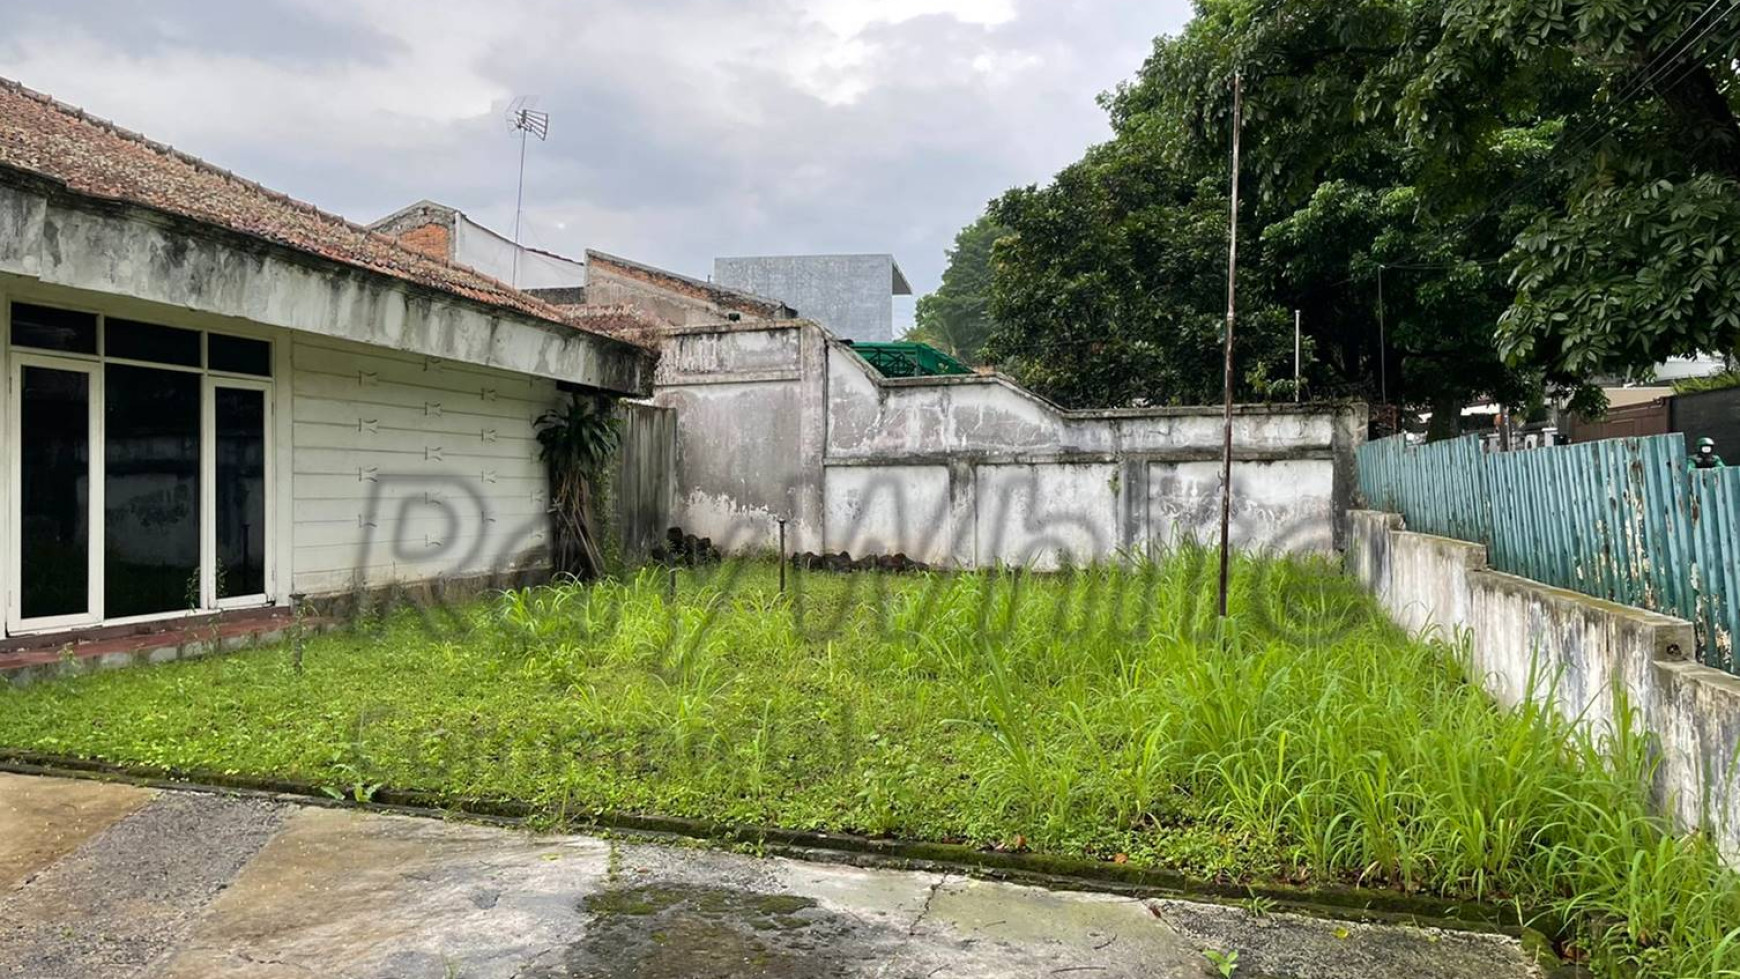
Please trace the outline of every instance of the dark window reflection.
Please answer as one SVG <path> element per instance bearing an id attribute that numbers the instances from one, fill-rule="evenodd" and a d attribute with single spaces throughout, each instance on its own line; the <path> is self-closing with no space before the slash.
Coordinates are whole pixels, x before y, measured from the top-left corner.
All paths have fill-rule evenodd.
<path id="1" fill-rule="evenodd" d="M 265 397 L 262 391 L 217 387 L 214 392 L 215 425 L 217 593 L 219 598 L 263 594 L 265 590 Z"/>
<path id="2" fill-rule="evenodd" d="M 108 317 L 105 321 L 105 357 L 136 360 L 193 367 L 200 367 L 200 335 L 197 331 Z"/>
<path id="3" fill-rule="evenodd" d="M 20 451 L 21 572 L 19 613 L 25 618 L 88 613 L 89 577 L 88 557 L 90 500 L 89 375 L 81 372 L 26 366 L 21 368 Z"/>
<path id="4" fill-rule="evenodd" d="M 105 617 L 113 618 L 186 609 L 199 606 L 199 466 L 201 377 L 196 374 L 111 364 L 105 367 Z"/>
<path id="5" fill-rule="evenodd" d="M 265 377 L 271 377 L 271 346 L 265 341 L 212 333 L 207 335 L 208 353 L 208 365 L 210 370 L 255 375 Z"/>
<path id="6" fill-rule="evenodd" d="M 89 354 L 97 353 L 97 316 L 93 313 L 65 310 L 16 302 L 11 305 L 11 342 L 15 346 Z"/>

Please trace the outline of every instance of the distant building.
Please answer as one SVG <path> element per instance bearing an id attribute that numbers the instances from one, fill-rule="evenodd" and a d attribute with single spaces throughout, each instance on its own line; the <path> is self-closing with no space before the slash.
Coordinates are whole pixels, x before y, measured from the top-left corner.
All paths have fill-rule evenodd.
<path id="1" fill-rule="evenodd" d="M 586 281 L 584 264 L 577 260 L 521 245 L 471 220 L 461 210 L 423 199 L 371 224 L 368 228 L 399 239 L 400 243 L 440 260 L 457 264 L 525 290 L 582 287 Z M 518 252 L 517 272 L 514 264 Z"/>
<path id="2" fill-rule="evenodd" d="M 855 255 L 810 255 L 715 258 L 714 279 L 718 285 L 779 301 L 795 309 L 800 316 L 820 323 L 841 338 L 871 342 L 893 340 L 893 296 L 913 294 L 910 286 L 891 254 L 859 254 Z"/>

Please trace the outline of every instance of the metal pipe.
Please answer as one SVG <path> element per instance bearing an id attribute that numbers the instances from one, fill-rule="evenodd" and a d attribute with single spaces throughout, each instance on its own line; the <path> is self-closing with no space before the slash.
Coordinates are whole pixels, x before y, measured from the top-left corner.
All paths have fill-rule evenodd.
<path id="1" fill-rule="evenodd" d="M 1242 116 L 1242 90 L 1240 77 L 1236 72 L 1232 81 L 1234 94 L 1231 169 L 1231 196 L 1229 212 L 1229 252 L 1226 327 L 1224 342 L 1222 500 L 1220 519 L 1220 548 L 1218 610 L 1221 619 L 1227 616 L 1230 560 L 1229 542 L 1233 414 L 1233 342 L 1235 319 L 1237 227 L 1239 192 L 1240 133 Z"/>

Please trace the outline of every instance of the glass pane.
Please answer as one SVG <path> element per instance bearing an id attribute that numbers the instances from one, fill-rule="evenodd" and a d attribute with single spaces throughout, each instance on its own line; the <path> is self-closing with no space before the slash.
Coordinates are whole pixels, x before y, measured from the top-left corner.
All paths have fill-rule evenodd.
<path id="1" fill-rule="evenodd" d="M 89 374 L 24 365 L 21 370 L 20 453 L 21 572 L 20 613 L 26 619 L 88 612 L 90 507 Z"/>
<path id="2" fill-rule="evenodd" d="M 217 387 L 214 391 L 215 436 L 216 582 L 218 598 L 265 594 L 265 397 L 262 391 Z"/>
<path id="3" fill-rule="evenodd" d="M 201 378 L 198 374 L 112 364 L 105 366 L 105 617 L 111 618 L 188 609 L 199 605 L 199 469 Z"/>
<path id="4" fill-rule="evenodd" d="M 134 321 L 110 318 L 105 321 L 105 356 L 193 367 L 200 367 L 200 334 L 196 331 Z"/>
<path id="5" fill-rule="evenodd" d="M 208 335 L 208 369 L 267 377 L 271 376 L 271 348 L 269 342 L 213 333 Z"/>
<path id="6" fill-rule="evenodd" d="M 15 346 L 91 354 L 97 353 L 97 318 L 95 314 L 14 302 L 11 306 L 11 342 Z"/>

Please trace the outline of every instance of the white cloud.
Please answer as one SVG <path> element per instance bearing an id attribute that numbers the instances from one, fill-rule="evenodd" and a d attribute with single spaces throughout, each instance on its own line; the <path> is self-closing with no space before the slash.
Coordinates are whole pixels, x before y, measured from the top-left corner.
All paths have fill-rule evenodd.
<path id="1" fill-rule="evenodd" d="M 511 224 L 517 149 L 499 115 L 510 97 L 535 94 L 553 117 L 550 141 L 533 147 L 527 168 L 527 242 L 564 253 L 599 246 L 704 275 L 714 254 L 893 249 L 920 291 L 934 286 L 953 233 L 1008 186 L 1041 181 L 1107 132 L 1093 96 L 1136 71 L 1155 34 L 1176 29 L 1190 13 L 1186 0 L 596 0 L 504 0 L 473 3 L 381 0 L 342 5 L 316 0 L 231 5 L 220 0 L 95 1 L 75 6 L 48 0 L 9 0 L 0 37 L 0 73 L 326 207 L 368 220 L 422 196 L 447 201 L 500 228 Z"/>

